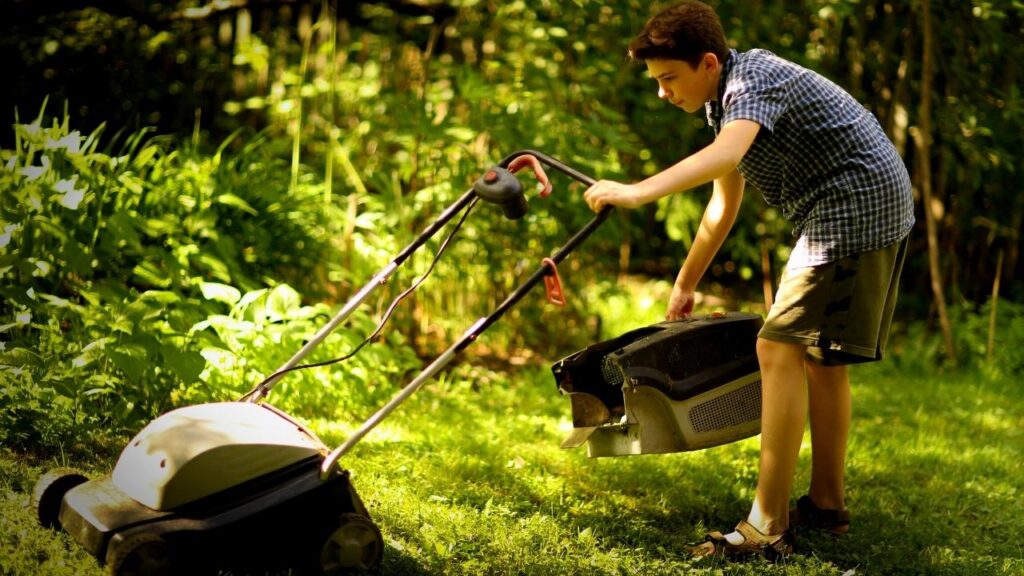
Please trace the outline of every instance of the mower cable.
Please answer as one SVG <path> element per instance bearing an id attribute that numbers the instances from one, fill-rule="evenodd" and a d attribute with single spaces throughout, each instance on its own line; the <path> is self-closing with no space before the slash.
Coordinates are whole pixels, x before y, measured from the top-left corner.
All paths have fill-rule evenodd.
<path id="1" fill-rule="evenodd" d="M 320 367 L 341 363 L 353 357 L 366 345 L 375 339 L 380 333 L 398 305 L 403 300 L 420 286 L 432 272 L 440 258 L 479 200 L 477 196 L 469 204 L 458 221 L 439 247 L 427 270 L 408 288 L 396 297 L 389 306 L 381 320 L 372 333 L 350 352 L 344 356 L 326 361 L 297 365 L 272 373 L 243 396 L 244 399 L 259 390 L 269 381 L 290 372 L 304 369 Z"/>

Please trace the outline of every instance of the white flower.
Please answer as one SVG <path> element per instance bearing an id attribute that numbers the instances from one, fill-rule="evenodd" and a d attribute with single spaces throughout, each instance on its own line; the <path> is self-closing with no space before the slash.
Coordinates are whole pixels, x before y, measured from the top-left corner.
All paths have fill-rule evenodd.
<path id="1" fill-rule="evenodd" d="M 26 325 L 30 323 L 32 318 L 31 310 L 25 310 L 17 314 L 15 318 L 17 324 L 22 325 Z"/>
<path id="2" fill-rule="evenodd" d="M 3 231 L 0 234 L 0 248 L 4 248 L 10 243 L 13 233 L 18 230 L 18 225 L 14 224 L 8 224 L 3 227 Z"/>
<path id="3" fill-rule="evenodd" d="M 39 260 L 35 260 L 34 263 L 36 268 L 32 274 L 35 277 L 44 277 L 50 272 L 51 268 L 51 264 L 48 262 Z"/>
<path id="4" fill-rule="evenodd" d="M 47 148 L 65 148 L 67 152 L 74 153 L 80 152 L 80 146 L 82 138 L 78 131 L 74 131 L 57 140 L 48 137 L 44 145 Z"/>
<path id="5" fill-rule="evenodd" d="M 48 156 L 41 156 L 41 166 L 27 166 L 21 169 L 21 174 L 27 177 L 29 181 L 35 180 L 50 170 L 50 161 Z"/>
<path id="6" fill-rule="evenodd" d="M 84 197 L 85 189 L 80 189 L 76 188 L 77 176 L 74 176 L 70 179 L 65 179 L 58 182 L 54 185 L 55 192 L 64 193 L 59 203 L 69 209 L 76 210 Z"/>

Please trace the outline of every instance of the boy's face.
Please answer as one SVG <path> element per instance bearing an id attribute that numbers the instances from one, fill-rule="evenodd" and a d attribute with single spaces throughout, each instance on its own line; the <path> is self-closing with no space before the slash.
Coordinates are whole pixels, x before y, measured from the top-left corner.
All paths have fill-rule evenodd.
<path id="1" fill-rule="evenodd" d="M 692 114 L 702 109 L 706 102 L 717 97 L 718 71 L 718 61 L 715 55 L 707 53 L 695 69 L 686 61 L 665 59 L 647 60 L 645 62 L 651 77 L 657 81 L 659 97 Z"/>

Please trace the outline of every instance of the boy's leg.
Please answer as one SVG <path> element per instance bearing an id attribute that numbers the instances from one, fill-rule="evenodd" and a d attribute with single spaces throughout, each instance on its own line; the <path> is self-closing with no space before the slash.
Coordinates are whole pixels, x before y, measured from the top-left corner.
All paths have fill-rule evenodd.
<path id="1" fill-rule="evenodd" d="M 812 451 L 812 475 L 810 495 L 815 504 L 824 509 L 845 509 L 844 490 L 845 455 L 851 414 L 851 398 L 847 366 L 825 366 L 805 360 L 805 346 L 758 339 L 758 352 L 762 373 L 762 424 L 760 468 L 757 490 L 748 521 L 765 534 L 780 534 L 788 528 L 789 500 L 805 423 L 805 414 L 810 407 Z"/>
<path id="2" fill-rule="evenodd" d="M 822 509 L 845 510 L 844 485 L 845 460 L 851 415 L 851 394 L 847 366 L 825 366 L 808 360 L 806 367 L 809 396 L 809 407 L 812 453 L 812 465 L 809 495 L 814 504 Z"/>
<path id="3" fill-rule="evenodd" d="M 825 265 L 786 270 L 773 305 L 758 338 L 757 349 L 762 379 L 762 431 L 759 479 L 755 498 L 747 522 L 764 535 L 785 533 L 789 525 L 789 500 L 809 405 L 812 423 L 812 502 L 824 509 L 843 509 L 845 455 L 850 419 L 850 389 L 846 364 L 877 360 L 882 356 L 906 245 L 905 240 L 879 250 L 856 254 Z M 746 536 L 734 531 L 723 538 L 738 548 Z M 695 548 L 695 553 L 706 553 L 708 544 Z M 717 542 L 713 532 L 708 539 Z"/>
<path id="4" fill-rule="evenodd" d="M 851 256 L 834 264 L 834 275 L 828 279 L 830 300 L 824 308 L 819 339 L 822 345 L 809 347 L 806 365 L 809 397 L 812 455 L 812 469 L 809 496 L 816 507 L 828 510 L 845 510 L 844 479 L 846 449 L 851 417 L 851 394 L 847 364 L 876 360 L 882 358 L 897 295 L 898 283 L 906 247 L 905 240 L 878 250 Z"/>
<path id="5" fill-rule="evenodd" d="M 788 527 L 789 499 L 802 439 L 808 406 L 808 399 L 804 368 L 806 346 L 758 338 L 757 349 L 762 379 L 761 441 L 759 478 L 755 498 L 747 521 L 764 534 L 782 534 Z"/>

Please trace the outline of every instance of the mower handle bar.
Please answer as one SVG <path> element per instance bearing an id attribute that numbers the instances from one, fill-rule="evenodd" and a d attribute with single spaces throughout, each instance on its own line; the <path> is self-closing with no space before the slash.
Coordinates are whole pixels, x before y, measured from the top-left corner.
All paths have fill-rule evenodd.
<path id="1" fill-rule="evenodd" d="M 352 314 L 376 289 L 386 283 L 391 276 L 405 261 L 431 238 L 449 221 L 466 207 L 478 194 L 471 188 L 439 215 L 437 219 L 431 224 L 355 294 L 346 303 L 332 319 L 326 324 L 298 351 L 289 360 L 258 386 L 240 398 L 240 401 L 255 402 L 261 401 L 289 370 L 295 367 L 317 346 Z M 526 155 L 533 156 L 544 164 L 588 186 L 596 183 L 594 179 L 548 155 L 534 150 L 525 149 L 511 153 L 499 162 L 499 167 L 505 168 L 518 158 Z M 596 223 L 592 223 L 594 228 L 602 222 L 607 209 L 595 218 Z M 581 237 L 569 251 L 582 241 Z M 553 258 L 557 264 L 560 259 Z"/>
<path id="2" fill-rule="evenodd" d="M 489 315 L 479 319 L 465 331 L 461 338 L 446 350 L 407 385 L 394 395 L 391 400 L 368 419 L 341 445 L 327 456 L 321 466 L 321 479 L 329 477 L 341 457 L 349 451 L 364 437 L 400 405 L 455 358 L 457 354 L 469 346 L 481 334 L 501 317 L 548 275 L 554 273 L 549 264 L 556 265 L 561 262 L 599 226 L 606 220 L 613 206 L 606 206 L 578 231 L 517 288 Z M 588 186 L 594 183 L 593 179 L 547 156 L 533 151 L 525 150 L 513 154 L 502 161 L 503 167 L 516 157 L 526 154 L 534 155 L 547 165 L 565 173 Z"/>
<path id="3" fill-rule="evenodd" d="M 478 320 L 452 345 L 371 417 L 340 446 L 330 453 L 321 465 L 321 477 L 325 479 L 329 476 L 340 458 L 426 382 L 452 361 L 454 357 L 501 317 L 548 275 L 554 273 L 549 264 L 558 265 L 599 226 L 607 219 L 612 207 L 606 206 L 578 231 L 489 315 Z M 239 400 L 256 403 L 263 399 L 286 372 L 293 368 L 343 322 L 380 286 L 386 283 L 395 270 L 432 237 L 450 220 L 479 195 L 471 188 L 458 199 L 351 298 L 332 319 L 280 368 L 262 383 Z M 594 185 L 596 180 L 546 154 L 533 150 L 525 149 L 510 153 L 497 165 L 504 170 L 519 157 L 531 156 L 548 166 L 588 186 Z M 517 163 L 521 167 L 531 163 L 539 180 L 547 185 L 546 176 L 535 162 Z"/>

